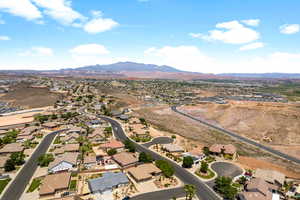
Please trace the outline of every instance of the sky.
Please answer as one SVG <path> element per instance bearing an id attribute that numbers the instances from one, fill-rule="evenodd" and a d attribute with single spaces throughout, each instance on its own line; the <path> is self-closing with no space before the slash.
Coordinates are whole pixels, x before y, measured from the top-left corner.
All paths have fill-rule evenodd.
<path id="1" fill-rule="evenodd" d="M 168 65 L 182 70 L 207 73 L 263 73 L 267 72 L 300 73 L 300 0 L 168 0 L 0 0 L 0 68 L 5 70 L 18 69 L 49 70 L 97 64 L 106 64 L 127 61 L 161 65 Z"/>

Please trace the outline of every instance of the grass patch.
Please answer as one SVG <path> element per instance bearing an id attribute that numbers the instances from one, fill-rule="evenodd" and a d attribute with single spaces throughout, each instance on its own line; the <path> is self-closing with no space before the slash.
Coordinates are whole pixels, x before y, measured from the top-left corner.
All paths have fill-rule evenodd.
<path id="1" fill-rule="evenodd" d="M 201 173 L 198 171 L 195 172 L 196 175 L 204 179 L 209 179 L 214 177 L 215 175 L 215 174 L 212 170 L 208 169 L 207 171 L 207 175 L 205 175 Z"/>
<path id="2" fill-rule="evenodd" d="M 29 193 L 35 191 L 41 184 L 41 179 L 40 178 L 37 178 L 33 179 L 33 180 L 28 190 L 27 189 L 27 193 Z"/>
<path id="3" fill-rule="evenodd" d="M 102 177 L 102 174 L 100 172 L 99 174 L 95 174 L 91 175 L 90 179 L 94 179 L 97 178 Z"/>
<path id="4" fill-rule="evenodd" d="M 4 190 L 6 186 L 10 181 L 11 180 L 9 177 L 8 179 L 0 180 L 0 194 L 1 194 L 3 190 Z"/>
<path id="5" fill-rule="evenodd" d="M 77 184 L 77 180 L 71 180 L 69 189 L 72 191 L 75 191 L 76 189 Z"/>

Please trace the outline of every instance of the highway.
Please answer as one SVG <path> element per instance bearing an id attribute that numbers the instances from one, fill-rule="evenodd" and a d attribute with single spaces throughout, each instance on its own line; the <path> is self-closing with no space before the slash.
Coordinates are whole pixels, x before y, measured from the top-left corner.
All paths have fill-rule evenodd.
<path id="1" fill-rule="evenodd" d="M 60 131 L 55 131 L 46 135 L 37 148 L 31 156 L 24 165 L 21 170 L 15 178 L 14 178 L 12 183 L 10 184 L 5 192 L 2 197 L 1 200 L 19 200 L 26 187 L 29 183 L 38 166 L 37 164 L 37 160 L 42 154 L 46 153 L 47 150 L 51 144 L 56 135 L 60 132 L 65 131 L 63 130 L 58 130 Z"/>
<path id="2" fill-rule="evenodd" d="M 296 162 L 294 163 L 300 164 L 300 160 L 294 157 L 288 155 L 259 143 L 242 136 L 238 135 L 238 134 L 225 129 L 209 123 L 205 121 L 199 119 L 187 114 L 177 110 L 176 106 L 172 106 L 171 109 L 175 112 L 182 115 L 199 122 L 209 127 L 217 130 L 240 141 L 254 146 L 265 151 L 270 153 L 274 155 L 289 161 Z"/>
<path id="3" fill-rule="evenodd" d="M 165 158 L 157 153 L 148 149 L 148 148 L 135 142 L 132 142 L 135 144 L 136 150 L 140 152 L 144 152 L 149 154 L 156 160 L 165 160 L 169 162 L 173 167 L 175 171 L 175 175 L 183 182 L 186 184 L 191 184 L 195 185 L 197 191 L 196 193 L 199 200 L 219 200 L 220 198 L 212 189 L 194 175 L 189 172 L 185 169 L 180 166 L 176 163 L 175 162 L 171 162 L 169 159 Z M 114 131 L 115 137 L 122 141 L 124 141 L 128 139 L 121 126 L 118 122 L 110 118 L 102 116 L 100 118 L 109 122 L 112 126 Z M 169 199 L 169 197 L 170 193 L 166 190 L 160 194 L 156 194 L 158 192 L 149 193 L 151 194 L 145 194 L 145 199 L 149 199 L 164 200 Z M 144 200 L 144 195 L 143 198 L 135 199 L 136 200 Z M 157 195 L 162 198 L 157 198 Z"/>

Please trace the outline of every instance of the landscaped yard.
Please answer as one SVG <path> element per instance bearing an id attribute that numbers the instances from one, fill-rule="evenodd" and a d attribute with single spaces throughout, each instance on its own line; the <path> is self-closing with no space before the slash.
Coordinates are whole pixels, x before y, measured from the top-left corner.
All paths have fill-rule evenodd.
<path id="1" fill-rule="evenodd" d="M 75 191 L 76 189 L 77 184 L 77 180 L 71 180 L 69 189 L 72 191 Z"/>
<path id="2" fill-rule="evenodd" d="M 204 179 L 209 179 L 214 177 L 215 175 L 215 174 L 212 170 L 208 169 L 207 170 L 207 174 L 204 174 L 199 171 L 199 170 L 195 172 L 195 174 Z"/>
<path id="3" fill-rule="evenodd" d="M 0 180 L 0 195 L 4 189 L 11 179 L 9 177 L 8 179 Z"/>
<path id="4" fill-rule="evenodd" d="M 37 178 L 33 179 L 33 180 L 28 190 L 27 189 L 27 193 L 35 191 L 40 185 L 41 183 L 41 179 L 40 178 Z"/>

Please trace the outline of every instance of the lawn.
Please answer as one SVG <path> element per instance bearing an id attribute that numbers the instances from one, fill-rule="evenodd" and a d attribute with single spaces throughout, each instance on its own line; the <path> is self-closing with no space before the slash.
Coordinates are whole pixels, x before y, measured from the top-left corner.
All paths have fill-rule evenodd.
<path id="1" fill-rule="evenodd" d="M 1 194 L 3 190 L 4 190 L 6 186 L 10 181 L 11 180 L 9 177 L 8 179 L 0 180 L 0 194 Z"/>
<path id="2" fill-rule="evenodd" d="M 209 173 L 206 175 L 202 174 L 198 171 L 195 172 L 196 175 L 204 179 L 209 179 L 214 177 L 215 175 L 215 173 L 209 169 L 208 170 L 207 172 Z"/>
<path id="3" fill-rule="evenodd" d="M 28 190 L 27 189 L 27 193 L 33 192 L 34 191 L 39 187 L 41 183 L 41 179 L 40 178 L 37 178 L 33 179 L 33 180 Z"/>
<path id="4" fill-rule="evenodd" d="M 77 180 L 71 180 L 70 185 L 70 187 L 69 187 L 71 191 L 75 191 L 76 189 L 77 184 Z"/>

